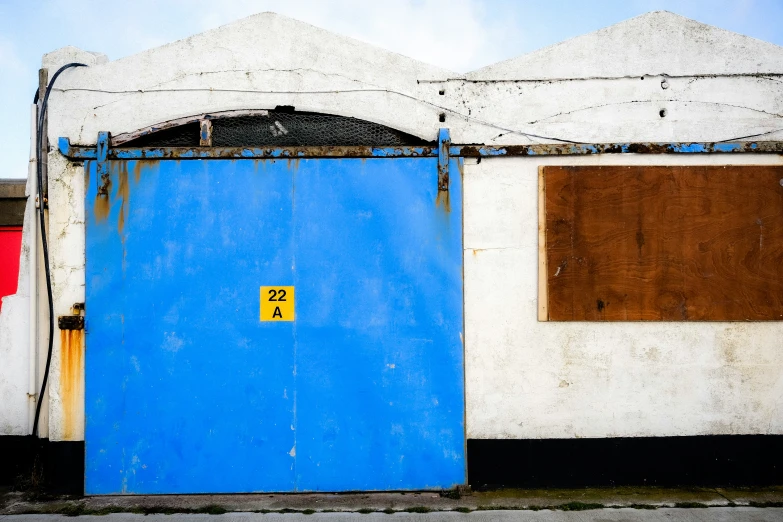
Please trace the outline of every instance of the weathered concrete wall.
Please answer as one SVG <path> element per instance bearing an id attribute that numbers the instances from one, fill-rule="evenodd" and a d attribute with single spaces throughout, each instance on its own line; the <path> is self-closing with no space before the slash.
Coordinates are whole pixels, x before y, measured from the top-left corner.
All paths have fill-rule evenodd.
<path id="1" fill-rule="evenodd" d="M 660 156 L 631 154 L 559 158 L 497 158 L 469 161 L 464 170 L 464 214 L 467 425 L 469 438 L 547 438 L 669 436 L 716 434 L 783 434 L 783 322 L 682 322 L 628 323 L 538 322 L 538 166 L 543 165 L 783 165 L 782 156 Z"/>
<path id="2" fill-rule="evenodd" d="M 98 66 L 76 70 L 62 76 L 52 96 L 49 131 L 50 140 L 69 135 L 73 143 L 93 144 L 100 130 L 109 130 L 116 135 L 168 120 L 201 113 L 245 109 L 268 109 L 280 105 L 293 105 L 298 110 L 357 116 L 427 138 L 436 136 L 443 103 L 457 110 L 457 100 L 439 96 L 437 86 L 418 84 L 419 79 L 452 77 L 454 73 L 278 15 L 263 13 L 193 37 Z"/>
<path id="3" fill-rule="evenodd" d="M 94 144 L 99 130 L 118 135 L 176 118 L 226 110 L 267 109 L 290 104 L 296 109 L 357 117 L 434 140 L 439 127 L 449 127 L 454 143 L 521 144 L 567 140 L 582 142 L 656 141 L 713 141 L 762 135 L 753 139 L 783 139 L 783 49 L 665 13 L 652 13 L 595 33 L 463 76 L 272 14 L 261 15 L 110 63 L 102 56 L 69 47 L 43 57 L 50 73 L 65 62 L 83 61 L 91 67 L 66 71 L 60 78 L 50 100 L 48 133 L 51 144 L 63 135 L 76 144 Z M 536 322 L 537 221 L 536 174 L 537 164 L 594 162 L 725 163 L 779 161 L 778 157 L 749 156 L 679 157 L 671 156 L 485 160 L 465 170 L 465 275 L 469 437 L 552 437 L 781 432 L 780 402 L 783 361 L 773 350 L 780 333 L 775 324 L 736 325 L 693 323 L 562 325 Z M 84 171 L 55 152 L 49 152 L 50 230 L 55 315 L 69 314 L 73 303 L 84 301 Z M 82 341 L 66 343 L 56 334 L 51 373 L 50 437 L 54 440 L 80 440 L 83 436 L 83 372 L 72 366 L 83 353 Z M 0 335 L 13 337 L 12 351 L 25 344 L 16 329 L 0 326 Z M 736 50 L 729 61 L 713 57 L 717 48 Z M 18 410 L 1 413 L 21 427 Z M 661 43 L 660 33 L 677 36 L 673 44 Z M 573 53 L 596 46 L 594 56 Z M 11 321 L 4 305 L 0 323 Z"/>
<path id="4" fill-rule="evenodd" d="M 48 159 L 50 196 L 49 226 L 51 267 L 55 316 L 70 315 L 73 304 L 85 302 L 85 284 L 84 277 L 85 255 L 84 194 L 83 167 L 79 164 L 71 163 L 57 152 L 51 152 Z M 75 336 L 55 328 L 49 390 L 49 440 L 84 440 L 84 339 L 80 330 Z"/>
<path id="5" fill-rule="evenodd" d="M 518 80 L 532 74 L 536 78 L 548 80 L 565 79 L 585 79 L 603 77 L 639 77 L 643 75 L 693 76 L 759 75 L 780 73 L 783 66 L 783 57 L 776 45 L 692 20 L 670 12 L 658 11 L 645 14 L 608 27 L 555 44 L 533 52 L 481 68 L 466 75 L 467 79 L 492 80 Z"/>
<path id="6" fill-rule="evenodd" d="M 783 48 L 666 13 L 653 13 L 462 76 L 277 15 L 267 13 L 107 64 L 82 51 L 82 60 L 92 59 L 96 65 L 63 74 L 52 96 L 49 137 L 69 136 L 73 143 L 94 144 L 99 130 L 109 130 L 116 135 L 172 119 L 201 113 L 292 105 L 301 110 L 353 116 L 380 123 L 432 140 L 441 126 L 449 127 L 454 143 L 516 144 L 549 141 L 541 136 L 584 142 L 651 141 L 716 141 L 766 133 L 765 140 L 783 137 L 783 93 L 780 74 L 783 69 Z M 47 56 L 51 67 L 69 61 L 63 52 Z M 734 49 L 730 59 L 715 57 L 715 48 Z"/>
<path id="7" fill-rule="evenodd" d="M 3 304 L 0 313 L 0 377 L 0 435 L 29 435 L 29 413 L 30 399 L 28 395 L 30 355 L 29 344 L 29 316 L 30 238 L 32 227 L 36 225 L 34 205 L 28 203 L 23 220 L 22 244 L 17 289 L 17 293 L 2 298 Z M 29 193 L 29 181 L 25 192 Z"/>

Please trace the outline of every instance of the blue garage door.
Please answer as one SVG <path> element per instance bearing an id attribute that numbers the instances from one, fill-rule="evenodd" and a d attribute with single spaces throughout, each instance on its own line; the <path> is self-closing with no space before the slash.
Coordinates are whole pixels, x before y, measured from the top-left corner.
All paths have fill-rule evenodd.
<path id="1" fill-rule="evenodd" d="M 465 483 L 462 279 L 462 198 L 458 159 L 453 159 L 449 193 L 437 194 L 437 158 L 387 159 L 220 160 L 109 161 L 109 195 L 99 195 L 95 161 L 84 164 L 89 177 L 86 199 L 86 489 L 87 494 L 384 490 L 446 488 Z"/>

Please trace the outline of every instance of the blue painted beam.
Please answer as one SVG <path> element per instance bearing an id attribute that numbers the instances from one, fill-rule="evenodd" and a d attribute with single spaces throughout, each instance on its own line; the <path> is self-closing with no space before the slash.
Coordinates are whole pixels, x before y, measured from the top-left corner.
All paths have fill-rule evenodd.
<path id="1" fill-rule="evenodd" d="M 543 144 L 498 146 L 476 145 L 449 145 L 448 157 L 540 156 L 562 156 L 629 153 L 650 154 L 760 153 L 783 154 L 783 141 L 763 141 L 759 142 L 716 142 L 674 143 L 656 142 L 590 144 Z M 338 157 L 344 158 L 401 157 L 439 157 L 438 147 L 422 146 L 389 147 L 349 146 L 316 146 L 312 147 L 203 147 L 108 148 L 107 159 L 184 159 L 301 158 Z M 67 138 L 60 138 L 58 144 L 60 153 L 72 160 L 82 160 L 97 159 L 98 153 L 95 147 L 73 146 Z"/>
<path id="2" fill-rule="evenodd" d="M 96 158 L 97 172 L 99 183 L 99 189 L 98 193 L 106 196 L 109 182 L 108 156 L 110 137 L 108 132 L 99 132 L 96 148 Z"/>
<path id="3" fill-rule="evenodd" d="M 449 187 L 449 170 L 451 141 L 449 129 L 445 128 L 440 128 L 438 136 L 438 191 L 448 191 Z"/>
<path id="4" fill-rule="evenodd" d="M 451 147 L 451 155 L 465 157 L 520 156 L 586 155 L 601 154 L 633 153 L 644 154 L 692 154 L 715 153 L 768 153 L 779 154 L 783 153 L 783 142 L 773 141 L 761 142 L 648 142 L 592 144 L 545 144 L 498 146 L 468 145 L 457 145 Z"/>
<path id="5" fill-rule="evenodd" d="M 292 158 L 343 157 L 369 158 L 374 157 L 437 157 L 437 148 L 424 146 L 386 147 L 354 146 L 318 146 L 316 147 L 175 147 L 133 148 L 111 148 L 108 152 L 109 159 L 125 159 L 129 160 L 148 159 L 208 159 L 212 158 L 235 159 Z M 65 156 L 74 160 L 97 159 L 96 147 L 71 146 L 69 139 L 60 137 L 58 145 L 59 151 Z"/>

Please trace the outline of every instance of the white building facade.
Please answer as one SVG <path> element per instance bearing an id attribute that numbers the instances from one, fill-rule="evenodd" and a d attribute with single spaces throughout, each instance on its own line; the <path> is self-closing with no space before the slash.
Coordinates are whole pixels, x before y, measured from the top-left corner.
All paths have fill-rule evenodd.
<path id="1" fill-rule="evenodd" d="M 540 462 L 525 453 L 538 451 L 536 441 L 553 442 L 554 453 L 618 450 L 606 459 L 624 460 L 640 450 L 633 441 L 644 441 L 675 458 L 697 446 L 735 449 L 755 463 L 765 459 L 745 447 L 780 448 L 783 431 L 783 324 L 778 320 L 668 320 L 634 321 L 546 320 L 546 245 L 542 243 L 541 167 L 759 167 L 783 169 L 783 48 L 664 12 L 655 12 L 464 75 L 444 70 L 268 12 L 117 61 L 71 47 L 45 54 L 42 66 L 50 74 L 69 61 L 88 65 L 63 72 L 51 92 L 46 122 L 49 256 L 55 326 L 47 392 L 38 398 L 46 361 L 49 325 L 34 183 L 31 175 L 18 293 L 4 299 L 0 320 L 0 432 L 7 440 L 31 434 L 37 401 L 42 401 L 39 436 L 83 455 L 85 415 L 84 339 L 79 335 L 77 374 L 66 375 L 58 317 L 79 314 L 80 302 L 90 330 L 90 300 L 86 299 L 85 170 L 82 162 L 62 155 L 58 140 L 66 137 L 72 146 L 95 147 L 99 131 L 109 132 L 116 146 L 166 122 L 193 121 L 210 114 L 246 114 L 291 106 L 295 111 L 350 117 L 379 124 L 431 143 L 437 140 L 439 129 L 447 128 L 454 146 L 490 148 L 498 154 L 466 153 L 462 160 L 462 235 L 464 286 L 464 438 L 467 442 L 467 480 L 472 484 L 576 484 L 575 474 L 565 471 L 563 481 L 531 478 Z M 638 144 L 627 148 L 592 154 L 566 152 L 574 144 Z M 663 153 L 650 144 L 708 144 L 699 152 Z M 500 456 L 522 467 L 516 477 L 508 469 L 491 476 Z M 622 483 L 620 463 L 606 464 L 613 472 L 594 482 Z M 780 216 L 771 215 L 770 241 L 777 241 Z M 723 152 L 720 143 L 739 144 L 732 153 Z M 761 471 L 759 476 L 780 478 L 780 471 Z M 594 466 L 575 456 L 573 466 Z"/>

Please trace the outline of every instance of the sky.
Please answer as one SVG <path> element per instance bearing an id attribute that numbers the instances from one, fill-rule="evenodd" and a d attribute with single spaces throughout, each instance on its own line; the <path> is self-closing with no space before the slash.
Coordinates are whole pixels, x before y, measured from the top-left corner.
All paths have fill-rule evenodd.
<path id="1" fill-rule="evenodd" d="M 466 72 L 602 28 L 649 11 L 668 10 L 696 20 L 783 46 L 783 0 L 572 0 L 251 0 L 0 0 L 0 122 L 0 154 L 4 159 L 0 167 L 0 178 L 26 177 L 29 150 L 30 107 L 37 85 L 42 54 L 68 45 L 103 53 L 113 60 L 211 29 L 257 12 L 272 11 L 457 72 Z"/>

